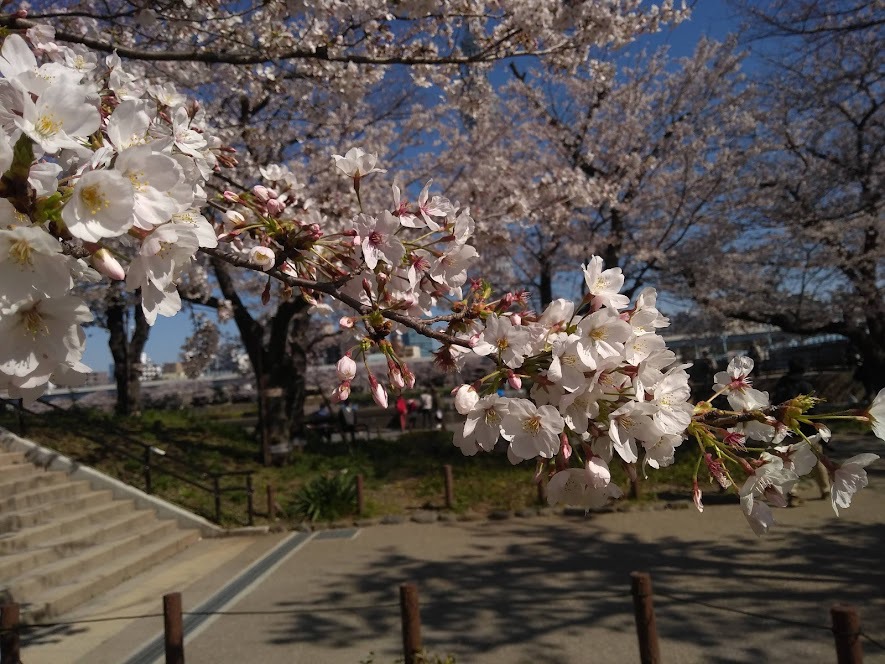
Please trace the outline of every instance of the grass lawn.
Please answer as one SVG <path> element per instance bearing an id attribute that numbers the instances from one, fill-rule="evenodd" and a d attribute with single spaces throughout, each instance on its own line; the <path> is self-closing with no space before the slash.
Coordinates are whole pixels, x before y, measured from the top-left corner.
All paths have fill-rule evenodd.
<path id="1" fill-rule="evenodd" d="M 52 411 L 42 415 L 26 417 L 27 437 L 143 489 L 143 448 L 133 441 L 140 441 L 165 451 L 165 456 L 153 455 L 151 462 L 211 488 L 211 473 L 248 470 L 253 471 L 255 512 L 266 512 L 265 486 L 272 485 L 287 522 L 297 521 L 294 508 L 299 490 L 314 479 L 342 473 L 348 476 L 364 475 L 366 515 L 406 514 L 419 509 L 442 509 L 444 505 L 443 464 L 453 465 L 456 511 L 504 509 L 512 510 L 537 504 L 537 491 L 532 479 L 535 465 L 529 461 L 513 467 L 502 453 L 465 457 L 452 445 L 450 431 L 413 431 L 396 438 L 362 439 L 351 445 L 310 441 L 302 451 L 294 452 L 287 464 L 268 468 L 260 466 L 259 446 L 244 422 L 255 417 L 255 406 L 227 405 L 180 411 L 149 411 L 138 417 L 118 418 L 93 410 Z M 689 440 L 677 455 L 677 463 L 662 471 L 649 470 L 649 479 L 643 482 L 643 500 L 653 500 L 660 495 L 689 497 L 697 449 Z M 153 493 L 211 518 L 214 511 L 213 495 L 156 469 L 152 473 Z M 227 526 L 245 522 L 246 500 L 243 477 L 222 478 L 222 488 L 233 488 L 224 494 L 222 523 Z M 15 413 L 1 412 L 0 425 L 17 433 L 19 429 Z M 627 493 L 628 483 L 622 467 L 612 464 L 613 479 Z M 203 473 L 183 469 L 179 462 L 203 469 Z M 108 448 L 133 456 L 122 459 Z M 344 509 L 336 518 L 352 517 Z"/>

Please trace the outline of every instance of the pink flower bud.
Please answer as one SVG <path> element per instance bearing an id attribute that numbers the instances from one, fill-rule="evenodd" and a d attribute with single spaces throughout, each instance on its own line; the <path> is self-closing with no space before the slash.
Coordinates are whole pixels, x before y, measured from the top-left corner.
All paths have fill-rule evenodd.
<path id="1" fill-rule="evenodd" d="M 318 224 L 310 224 L 308 228 L 309 237 L 314 240 L 317 240 L 323 237 L 324 234 L 321 228 Z"/>
<path id="2" fill-rule="evenodd" d="M 124 270 L 120 264 L 111 254 L 107 249 L 102 247 L 92 254 L 90 262 L 97 271 L 108 278 L 116 280 L 124 280 L 126 276 Z"/>
<path id="3" fill-rule="evenodd" d="M 277 199 L 271 199 L 266 202 L 265 206 L 269 214 L 274 215 L 278 215 L 282 213 L 286 207 L 285 203 Z"/>
<path id="4" fill-rule="evenodd" d="M 511 324 L 514 326 L 520 326 L 522 322 L 522 317 L 518 314 L 515 313 L 510 316 Z"/>
<path id="5" fill-rule="evenodd" d="M 269 303 L 271 295 L 271 284 L 269 280 L 262 292 L 261 297 L 261 301 L 262 305 L 266 305 Z"/>
<path id="6" fill-rule="evenodd" d="M 223 198 L 228 201 L 233 203 L 237 203 L 241 202 L 240 196 L 234 192 L 228 190 L 223 193 Z"/>
<path id="7" fill-rule="evenodd" d="M 508 371 L 508 383 L 510 387 L 516 390 L 520 390 L 522 386 L 521 377 L 512 371 Z"/>
<path id="8" fill-rule="evenodd" d="M 401 370 L 397 367 L 395 363 L 388 361 L 388 375 L 389 381 L 393 387 L 402 390 L 405 386 L 405 382 L 403 378 Z"/>
<path id="9" fill-rule="evenodd" d="M 265 271 L 272 269 L 275 263 L 275 254 L 269 247 L 257 246 L 252 249 L 250 253 L 250 260 L 258 267 L 262 270 Z"/>
<path id="10" fill-rule="evenodd" d="M 453 394 L 455 408 L 459 414 L 466 415 L 474 408 L 480 397 L 472 385 L 464 384 L 456 388 Z"/>
<path id="11" fill-rule="evenodd" d="M 377 380 L 374 375 L 369 374 L 369 379 L 371 391 L 374 400 L 377 405 L 385 409 L 388 407 L 388 396 L 385 388 Z"/>
<path id="12" fill-rule="evenodd" d="M 336 366 L 336 372 L 339 379 L 343 381 L 348 381 L 353 379 L 356 374 L 356 362 L 348 355 L 344 355 L 338 362 Z"/>
<path id="13" fill-rule="evenodd" d="M 339 320 L 339 324 L 342 328 L 346 329 L 350 329 L 354 327 L 355 321 L 354 319 L 350 317 L 344 316 Z"/>
<path id="14" fill-rule="evenodd" d="M 351 387 L 350 381 L 344 380 L 333 392 L 331 397 L 333 402 L 337 403 L 345 401 L 349 398 Z"/>
<path id="15" fill-rule="evenodd" d="M 226 222 L 230 224 L 235 227 L 245 223 L 245 217 L 239 212 L 235 210 L 228 210 L 223 215 Z"/>
<path id="16" fill-rule="evenodd" d="M 696 477 L 693 481 L 692 497 L 695 505 L 699 512 L 704 512 L 704 507 L 702 501 L 702 493 L 700 489 Z"/>
<path id="17" fill-rule="evenodd" d="M 402 366 L 402 372 L 406 387 L 410 389 L 414 387 L 416 380 L 414 373 L 404 364 Z"/>
<path id="18" fill-rule="evenodd" d="M 257 185 L 252 188 L 253 195 L 260 201 L 264 203 L 268 202 L 271 199 L 277 199 L 277 192 L 262 185 Z"/>
<path id="19" fill-rule="evenodd" d="M 560 433 L 560 444 L 561 442 L 560 455 L 564 461 L 568 461 L 572 454 L 572 448 L 570 444 L 567 435 L 564 433 Z"/>

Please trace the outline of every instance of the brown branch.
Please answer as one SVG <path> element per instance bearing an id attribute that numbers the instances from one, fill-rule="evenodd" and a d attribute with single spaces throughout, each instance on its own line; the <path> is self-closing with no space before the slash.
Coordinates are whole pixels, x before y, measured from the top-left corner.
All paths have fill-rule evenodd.
<path id="1" fill-rule="evenodd" d="M 290 275 L 277 268 L 265 272 L 259 268 L 247 257 L 230 254 L 216 249 L 202 248 L 201 251 L 214 258 L 225 262 L 233 266 L 247 269 L 270 276 L 290 286 L 311 290 L 328 295 L 349 307 L 364 317 L 377 310 L 386 318 L 414 330 L 423 336 L 437 340 L 443 343 L 469 348 L 471 344 L 467 340 L 433 329 L 429 324 L 435 322 L 445 322 L 459 319 L 460 315 L 443 316 L 427 319 L 417 319 L 392 310 L 376 309 L 341 291 L 339 287 L 350 279 L 326 282 L 306 279 Z"/>
<path id="2" fill-rule="evenodd" d="M 276 53 L 268 52 L 245 53 L 232 51 L 222 52 L 203 50 L 176 51 L 164 50 L 153 51 L 133 48 L 111 41 L 104 41 L 64 31 L 56 31 L 55 39 L 59 41 L 81 44 L 95 50 L 107 53 L 116 53 L 121 57 L 145 61 L 166 62 L 200 62 L 210 64 L 252 65 L 295 59 L 373 65 L 431 65 L 436 66 L 472 64 L 497 61 L 506 57 L 522 57 L 526 56 L 541 57 L 564 50 L 565 45 L 529 52 L 521 50 L 494 52 L 483 51 L 471 56 L 374 56 L 355 54 L 331 54 L 326 46 L 322 46 L 315 49 L 292 49 Z M 0 26 L 9 29 L 28 29 L 40 23 L 15 16 L 0 16 Z"/>

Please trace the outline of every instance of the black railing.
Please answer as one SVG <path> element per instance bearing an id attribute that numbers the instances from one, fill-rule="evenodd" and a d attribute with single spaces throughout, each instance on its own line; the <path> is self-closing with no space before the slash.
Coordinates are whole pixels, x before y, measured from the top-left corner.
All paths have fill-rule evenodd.
<path id="1" fill-rule="evenodd" d="M 116 439 L 113 445 L 101 437 L 78 431 L 77 435 L 98 445 L 109 457 L 136 462 L 140 466 L 145 492 L 155 496 L 154 473 L 169 476 L 207 493 L 213 497 L 213 508 L 211 512 L 183 504 L 220 524 L 224 515 L 222 495 L 226 493 L 245 493 L 247 505 L 246 525 L 254 526 L 254 511 L 252 470 L 218 472 L 169 456 L 166 452 L 155 446 L 138 440 L 122 430 L 114 428 L 113 434 Z M 19 401 L 0 398 L 2 402 L 14 406 L 19 412 L 19 434 L 24 437 L 26 433 L 24 414 L 39 417 L 38 413 L 24 407 Z M 41 400 L 40 404 L 64 412 L 68 412 L 57 405 Z M 239 480 L 236 486 L 224 486 L 225 481 L 231 479 Z M 126 449 L 117 444 L 118 440 L 128 444 L 131 449 Z M 72 458 L 84 464 L 84 459 Z"/>

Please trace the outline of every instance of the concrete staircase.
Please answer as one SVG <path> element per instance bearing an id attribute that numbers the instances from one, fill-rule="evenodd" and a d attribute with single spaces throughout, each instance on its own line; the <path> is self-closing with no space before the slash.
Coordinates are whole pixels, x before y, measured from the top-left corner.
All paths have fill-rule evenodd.
<path id="1" fill-rule="evenodd" d="M 138 509 L 133 500 L 114 498 L 112 490 L 94 490 L 88 480 L 76 479 L 62 470 L 46 470 L 28 461 L 24 452 L 7 450 L 0 446 L 0 599 L 20 603 L 24 621 L 39 622 L 62 614 L 174 555 L 201 538 L 201 530 L 181 528 L 175 519 L 159 519 L 152 509 Z"/>

